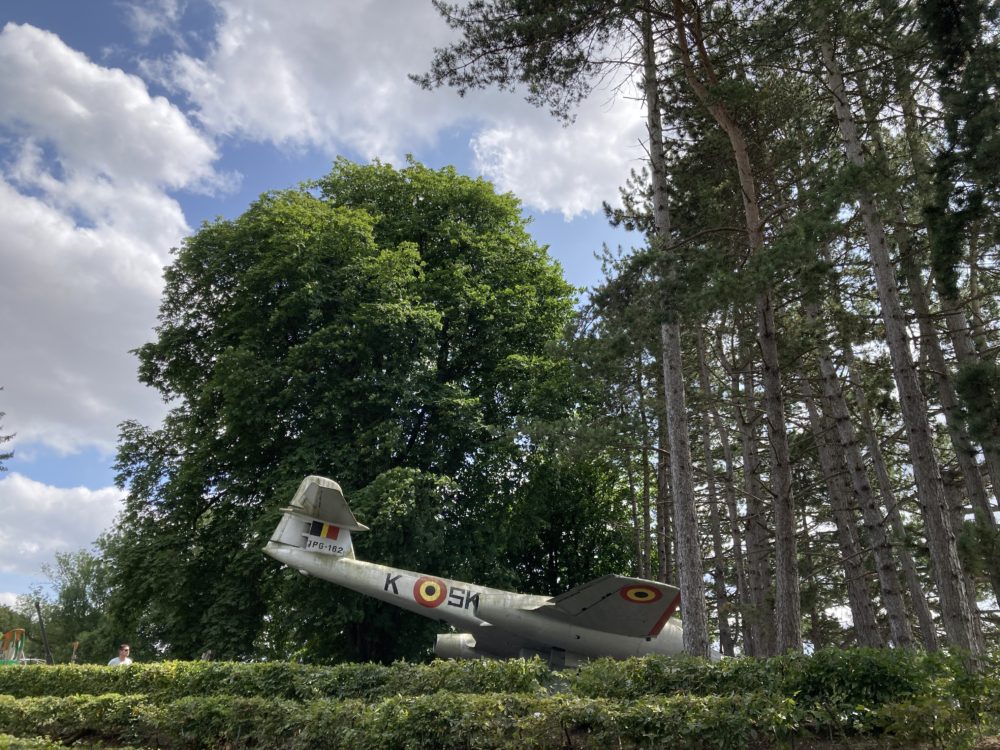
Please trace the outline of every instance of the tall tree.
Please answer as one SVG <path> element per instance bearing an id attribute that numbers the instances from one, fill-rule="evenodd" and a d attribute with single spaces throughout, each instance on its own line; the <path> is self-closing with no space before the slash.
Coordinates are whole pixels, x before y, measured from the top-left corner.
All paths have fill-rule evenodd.
<path id="1" fill-rule="evenodd" d="M 777 336 L 774 300 L 770 285 L 766 283 L 756 294 L 757 340 L 763 366 L 764 401 L 769 448 L 771 488 L 775 518 L 775 556 L 777 647 L 779 652 L 802 649 L 800 606 L 796 550 L 794 502 Z M 723 82 L 708 51 L 708 43 L 703 32 L 701 7 L 687 5 L 683 0 L 673 0 L 672 9 L 677 52 L 686 78 L 696 96 L 707 109 L 729 139 L 740 187 L 748 244 L 752 255 L 759 256 L 765 249 L 765 222 L 762 216 L 758 187 L 746 133 L 724 99 L 717 94 Z"/>
<path id="2" fill-rule="evenodd" d="M 708 656 L 708 638 L 705 606 L 702 556 L 696 508 L 683 368 L 680 315 L 672 295 L 664 302 L 660 326 L 667 433 L 670 453 L 670 470 L 679 584 L 684 610 L 684 645 L 687 653 L 697 656 Z M 657 58 L 650 12 L 644 8 L 641 18 L 641 40 L 643 59 L 643 88 L 646 104 L 652 188 L 653 229 L 650 241 L 660 261 L 662 282 L 668 289 L 676 283 L 676 258 L 668 251 L 671 241 L 671 224 L 667 188 L 668 175 L 663 140 Z"/>

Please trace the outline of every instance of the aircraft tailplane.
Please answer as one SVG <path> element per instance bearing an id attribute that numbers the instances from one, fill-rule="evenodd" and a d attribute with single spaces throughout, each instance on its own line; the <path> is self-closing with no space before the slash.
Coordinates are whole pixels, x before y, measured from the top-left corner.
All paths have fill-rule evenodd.
<path id="1" fill-rule="evenodd" d="M 355 559 L 351 537 L 351 531 L 367 531 L 367 527 L 357 521 L 347 503 L 339 484 L 323 477 L 309 476 L 302 481 L 289 506 L 283 509 L 284 515 L 270 538 L 270 543 L 301 548 L 307 551 Z"/>

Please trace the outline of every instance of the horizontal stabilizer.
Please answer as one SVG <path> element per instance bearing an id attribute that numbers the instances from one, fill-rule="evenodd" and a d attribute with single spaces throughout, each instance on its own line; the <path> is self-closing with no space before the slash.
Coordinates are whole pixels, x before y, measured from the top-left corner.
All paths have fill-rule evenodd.
<path id="1" fill-rule="evenodd" d="M 553 619 L 604 632 L 640 637 L 655 637 L 677 610 L 680 602 L 680 591 L 675 587 L 660 582 L 614 575 L 608 575 L 567 591 L 536 610 L 540 614 Z"/>
<path id="2" fill-rule="evenodd" d="M 368 527 L 358 522 L 349 507 L 339 484 L 332 480 L 317 476 L 308 476 L 301 483 L 286 511 L 320 520 L 344 529 L 355 531 L 367 531 Z"/>

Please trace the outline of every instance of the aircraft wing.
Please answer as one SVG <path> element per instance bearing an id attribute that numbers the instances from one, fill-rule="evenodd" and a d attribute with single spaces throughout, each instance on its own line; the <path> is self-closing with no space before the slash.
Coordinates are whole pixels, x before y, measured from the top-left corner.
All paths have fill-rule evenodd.
<path id="1" fill-rule="evenodd" d="M 554 598 L 533 611 L 548 618 L 603 632 L 638 637 L 656 637 L 680 605 L 680 590 L 673 586 L 649 580 L 613 575 L 608 575 L 576 587 Z"/>

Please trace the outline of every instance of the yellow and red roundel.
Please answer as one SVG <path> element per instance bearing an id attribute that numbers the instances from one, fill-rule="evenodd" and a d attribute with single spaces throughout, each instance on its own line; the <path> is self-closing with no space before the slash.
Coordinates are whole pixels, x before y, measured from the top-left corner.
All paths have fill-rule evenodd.
<path id="1" fill-rule="evenodd" d="M 413 589 L 413 595 L 416 602 L 425 607 L 434 608 L 440 605 L 445 599 L 447 595 L 447 587 L 444 582 L 439 579 L 432 577 L 421 577 L 415 583 Z"/>
<path id="2" fill-rule="evenodd" d="M 620 595 L 628 601 L 642 604 L 654 602 L 662 598 L 662 592 L 655 587 L 643 585 L 628 585 L 620 588 Z"/>

